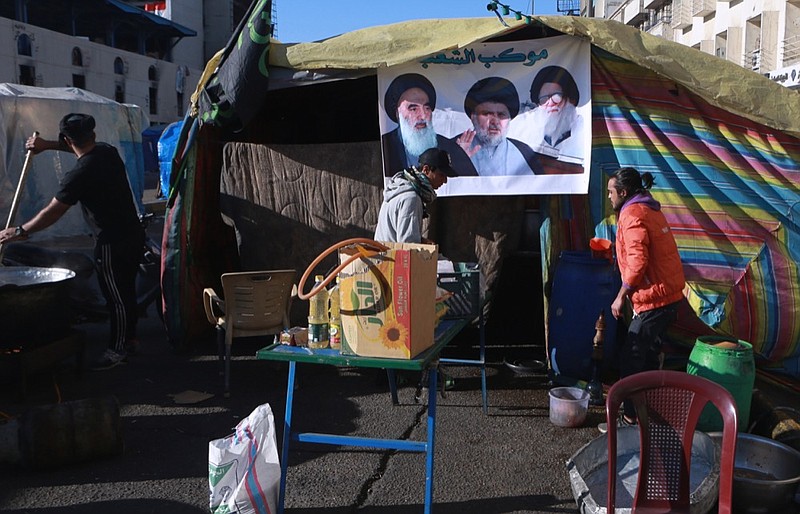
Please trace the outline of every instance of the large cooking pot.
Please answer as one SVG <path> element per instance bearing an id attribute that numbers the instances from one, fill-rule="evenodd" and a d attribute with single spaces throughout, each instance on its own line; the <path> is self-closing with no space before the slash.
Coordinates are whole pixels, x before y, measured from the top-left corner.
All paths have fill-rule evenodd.
<path id="1" fill-rule="evenodd" d="M 733 501 L 735 512 L 747 514 L 768 514 L 778 512 L 796 512 L 797 505 L 794 500 L 800 484 L 800 451 L 772 439 L 748 433 L 738 433 L 735 458 Z M 722 433 L 714 432 L 708 434 L 715 442 L 721 442 Z"/>
<path id="2" fill-rule="evenodd" d="M 69 287 L 76 274 L 70 269 L 18 266 L 0 267 L 0 347 L 8 347 L 22 345 L 34 346 L 51 341 L 65 335 L 74 320 L 74 314 L 69 301 Z"/>

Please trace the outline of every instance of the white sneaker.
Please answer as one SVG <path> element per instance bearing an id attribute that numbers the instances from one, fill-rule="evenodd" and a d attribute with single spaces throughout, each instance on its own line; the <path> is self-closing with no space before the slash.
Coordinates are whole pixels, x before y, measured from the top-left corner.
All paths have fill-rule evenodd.
<path id="1" fill-rule="evenodd" d="M 617 420 L 617 427 L 634 426 L 638 425 L 636 421 L 631 422 L 626 419 L 621 413 Z M 599 423 L 597 427 L 600 433 L 603 434 L 607 433 L 608 430 L 608 426 L 606 422 L 602 422 L 604 423 Z"/>
<path id="2" fill-rule="evenodd" d="M 100 358 L 91 365 L 91 370 L 98 371 L 110 369 L 119 365 L 127 363 L 127 355 L 123 352 L 118 352 L 107 348 Z"/>

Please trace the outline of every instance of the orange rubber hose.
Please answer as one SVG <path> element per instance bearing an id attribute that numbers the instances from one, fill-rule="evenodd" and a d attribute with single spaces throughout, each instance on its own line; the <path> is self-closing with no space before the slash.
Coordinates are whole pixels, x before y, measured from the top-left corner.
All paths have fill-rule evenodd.
<path id="1" fill-rule="evenodd" d="M 357 259 L 371 257 L 389 249 L 389 247 L 379 242 L 366 238 L 351 238 L 334 244 L 324 251 L 307 267 L 298 284 L 298 297 L 302 300 L 306 300 L 315 295 L 329 284 L 337 274 L 349 264 Z M 311 274 L 313 270 L 322 260 L 333 252 L 349 246 L 356 246 L 358 252 L 350 257 L 340 264 L 318 285 L 314 287 L 307 293 L 302 292 L 306 281 Z"/>

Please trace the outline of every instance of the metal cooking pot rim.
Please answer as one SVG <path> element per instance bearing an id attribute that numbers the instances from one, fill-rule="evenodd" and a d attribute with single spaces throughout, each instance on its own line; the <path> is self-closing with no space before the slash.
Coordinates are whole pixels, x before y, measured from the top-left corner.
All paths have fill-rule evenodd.
<path id="1" fill-rule="evenodd" d="M 800 458 L 800 451 L 792 447 L 774 439 L 753 434 L 745 433 L 738 433 L 737 438 L 741 441 L 750 441 L 775 447 L 789 455 L 795 455 Z M 736 476 L 734 480 L 755 484 L 759 484 L 775 486 L 788 485 L 800 482 L 800 474 L 786 479 L 761 479 L 748 477 Z M 722 432 L 709 432 L 708 434 L 713 440 L 722 442 Z"/>
<path id="2" fill-rule="evenodd" d="M 76 273 L 70 269 L 62 268 L 30 267 L 28 266 L 11 266 L 7 267 L 0 267 L 0 288 L 7 286 L 15 286 L 19 287 L 34 286 L 46 284 L 53 284 L 71 279 L 75 277 Z"/>

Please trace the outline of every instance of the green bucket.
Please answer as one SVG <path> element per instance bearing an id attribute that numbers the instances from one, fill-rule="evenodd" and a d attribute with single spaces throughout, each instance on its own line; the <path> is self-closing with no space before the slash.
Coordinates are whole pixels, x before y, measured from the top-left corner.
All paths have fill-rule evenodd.
<path id="1" fill-rule="evenodd" d="M 751 343 L 718 336 L 703 336 L 697 338 L 687 364 L 687 373 L 703 377 L 723 386 L 732 394 L 737 406 L 738 426 L 740 431 L 747 431 L 755 377 L 755 365 Z M 720 413 L 715 406 L 708 404 L 702 413 L 698 423 L 698 429 L 705 432 L 720 431 L 724 428 Z M 736 344 L 723 345 L 727 342 Z"/>

